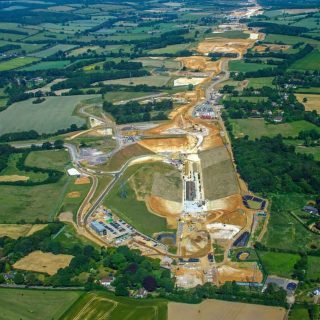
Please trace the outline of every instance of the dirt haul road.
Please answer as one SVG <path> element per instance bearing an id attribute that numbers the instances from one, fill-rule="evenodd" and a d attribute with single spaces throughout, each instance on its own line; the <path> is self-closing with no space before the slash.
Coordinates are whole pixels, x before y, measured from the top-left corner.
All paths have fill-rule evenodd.
<path id="1" fill-rule="evenodd" d="M 222 120 L 219 113 L 217 122 L 192 117 L 192 111 L 195 106 L 206 99 L 219 83 L 225 80 L 230 76 L 227 67 L 229 59 L 224 58 L 213 63 L 203 56 L 187 57 L 179 59 L 183 65 L 192 70 L 196 68 L 206 71 L 211 75 L 207 78 L 191 92 L 185 92 L 183 97 L 189 102 L 171 112 L 169 121 L 156 127 L 145 130 L 143 134 L 149 138 L 138 143 L 156 153 L 178 153 L 178 157 L 184 158 L 186 154 L 197 159 L 199 151 L 208 150 L 226 145 L 229 152 L 229 160 L 233 160 L 232 152 L 229 139 Z M 228 217 L 230 225 L 236 225 L 239 215 L 243 215 L 244 219 L 240 226 L 240 233 L 249 228 L 252 218 L 252 213 L 242 206 L 241 191 L 236 194 L 227 195 L 220 199 L 213 199 L 211 212 L 206 212 L 205 208 L 201 214 L 186 215 L 182 211 L 180 219 L 189 226 L 182 234 L 181 247 L 178 252 L 184 253 L 185 257 L 205 257 L 212 250 L 211 239 L 207 229 L 207 225 L 214 214 L 220 214 L 215 222 L 223 221 Z M 238 53 L 240 58 L 246 50 L 254 44 L 261 35 L 247 39 L 232 39 L 216 38 L 208 39 L 198 44 L 198 51 L 204 55 L 214 50 L 220 52 L 233 52 Z M 220 283 L 229 280 L 243 280 L 243 276 L 258 281 L 261 277 L 260 271 L 255 271 L 256 277 L 251 277 L 252 266 L 240 267 L 233 265 L 226 268 L 229 259 L 226 253 L 231 246 L 236 236 L 224 243 L 224 259 L 220 266 L 221 276 Z M 90 192 L 82 205 L 78 215 L 78 226 L 82 224 L 110 191 L 127 167 L 127 163 L 121 169 L 87 212 L 86 208 L 92 196 Z M 186 138 L 158 137 L 170 131 L 179 130 L 185 132 Z M 228 209 L 230 200 L 238 209 L 232 210 Z M 205 133 L 200 140 L 199 128 Z M 211 77 L 220 74 L 218 79 L 212 81 Z M 200 160 L 193 160 L 190 162 L 195 163 Z M 201 160 L 199 165 L 201 177 Z M 237 175 L 234 167 L 233 174 Z M 218 48 L 227 48 L 226 51 Z M 162 210 L 166 210 L 164 205 Z M 220 183 L 224 183 L 223 179 Z"/>

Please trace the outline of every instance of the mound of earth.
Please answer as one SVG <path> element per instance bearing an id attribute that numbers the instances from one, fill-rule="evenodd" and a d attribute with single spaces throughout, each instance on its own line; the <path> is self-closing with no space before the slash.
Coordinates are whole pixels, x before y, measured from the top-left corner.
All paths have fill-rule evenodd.
<path id="1" fill-rule="evenodd" d="M 226 147 L 222 146 L 198 153 L 201 160 L 202 173 L 204 189 L 204 194 L 206 199 L 210 201 L 226 197 L 240 192 L 236 174 L 231 160 L 230 155 Z"/>
<path id="2" fill-rule="evenodd" d="M 230 281 L 230 282 L 234 281 L 243 282 L 256 282 L 261 283 L 263 279 L 263 275 L 256 263 L 246 262 L 241 262 L 241 263 L 229 265 L 223 265 L 217 268 L 218 274 L 218 279 L 221 284 Z"/>

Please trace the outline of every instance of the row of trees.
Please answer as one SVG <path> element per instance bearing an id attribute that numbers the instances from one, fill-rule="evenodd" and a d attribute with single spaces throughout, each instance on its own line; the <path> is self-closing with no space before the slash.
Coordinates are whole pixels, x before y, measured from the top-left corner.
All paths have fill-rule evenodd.
<path id="1" fill-rule="evenodd" d="M 103 104 L 103 109 L 114 117 L 117 123 L 121 124 L 124 123 L 128 123 L 145 121 L 156 120 L 166 120 L 167 116 L 165 112 L 173 108 L 173 102 L 170 100 L 165 100 L 158 102 L 150 102 L 146 104 L 140 104 L 139 102 L 133 101 L 127 103 L 122 105 L 114 105 L 110 102 L 106 101 Z"/>

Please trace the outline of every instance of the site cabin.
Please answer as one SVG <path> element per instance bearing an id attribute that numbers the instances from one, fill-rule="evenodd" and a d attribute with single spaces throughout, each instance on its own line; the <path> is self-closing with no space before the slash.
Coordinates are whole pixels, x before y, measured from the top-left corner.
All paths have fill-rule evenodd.
<path id="1" fill-rule="evenodd" d="M 90 225 L 93 230 L 99 235 L 102 236 L 107 234 L 107 231 L 105 227 L 97 221 L 92 221 Z"/>
<path id="2" fill-rule="evenodd" d="M 100 283 L 101 283 L 102 286 L 106 287 L 110 287 L 112 282 L 115 280 L 115 277 L 111 276 L 109 277 L 108 277 L 101 279 Z"/>
<path id="3" fill-rule="evenodd" d="M 81 176 L 80 172 L 76 169 L 75 168 L 71 168 L 67 170 L 68 175 L 71 176 L 80 178 L 79 177 Z"/>
<path id="4" fill-rule="evenodd" d="M 310 206 L 304 206 L 303 209 L 303 211 L 307 212 L 307 213 L 316 215 L 319 214 L 319 210 L 317 208 Z"/>

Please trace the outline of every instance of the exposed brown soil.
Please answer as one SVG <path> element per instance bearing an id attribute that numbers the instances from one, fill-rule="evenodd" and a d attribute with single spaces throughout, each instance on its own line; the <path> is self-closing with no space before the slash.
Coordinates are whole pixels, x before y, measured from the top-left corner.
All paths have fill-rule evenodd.
<path id="1" fill-rule="evenodd" d="M 183 66 L 187 68 L 188 69 L 194 70 L 205 71 L 219 72 L 220 68 L 219 67 L 220 62 L 216 61 L 211 61 L 209 57 L 197 56 L 193 56 L 189 57 L 180 57 L 176 59 L 176 60 L 181 62 Z"/>
<path id="2" fill-rule="evenodd" d="M 72 191 L 74 192 L 69 192 L 67 195 L 68 198 L 79 198 L 81 195 L 81 193 L 77 191 Z"/>
<path id="3" fill-rule="evenodd" d="M 168 228 L 173 228 L 171 229 L 177 228 L 177 223 L 180 214 L 181 208 L 180 209 L 181 204 L 163 199 L 164 198 L 150 195 L 152 196 L 147 196 L 145 200 L 146 202 L 147 207 L 153 212 L 162 217 L 166 218 L 167 222 Z"/>
<path id="4" fill-rule="evenodd" d="M 207 54 L 213 52 L 233 53 L 237 53 L 241 56 L 245 53 L 250 46 L 252 46 L 255 41 L 256 40 L 248 39 L 232 39 L 216 37 L 214 38 L 207 38 L 202 42 L 198 43 L 197 51 L 203 54 Z"/>
<path id="5" fill-rule="evenodd" d="M 168 320 L 258 320 L 283 320 L 286 312 L 284 308 L 275 307 L 241 303 L 210 299 L 198 304 L 189 304 L 170 302 L 168 305 Z"/>
<path id="6" fill-rule="evenodd" d="M 59 254 L 57 255 L 50 253 L 45 253 L 41 251 L 34 251 L 29 254 L 16 262 L 13 266 L 16 269 L 38 272 L 46 273 L 50 275 L 55 275 L 60 268 L 64 268 L 69 265 L 73 257 L 72 255 Z"/>
<path id="7" fill-rule="evenodd" d="M 239 263 L 231 263 L 228 265 L 223 265 L 217 268 L 218 270 L 218 279 L 220 284 L 230 281 L 249 282 L 256 282 L 260 283 L 263 279 L 263 275 L 257 266 L 255 262 L 254 263 L 250 262 L 243 262 Z"/>
<path id="8" fill-rule="evenodd" d="M 186 136 L 188 137 L 165 138 L 149 139 L 145 139 L 138 142 L 141 146 L 150 150 L 153 152 L 178 152 L 178 151 L 182 152 L 188 149 L 192 149 L 196 144 L 196 142 L 195 138 L 191 136 Z"/>
<path id="9" fill-rule="evenodd" d="M 90 178 L 88 177 L 80 177 L 82 178 L 78 178 L 76 179 L 74 184 L 77 185 L 90 184 Z"/>

